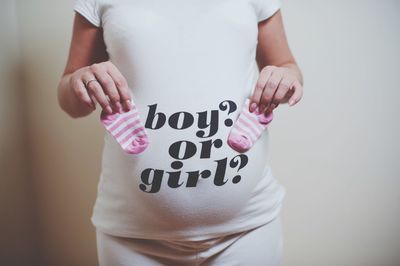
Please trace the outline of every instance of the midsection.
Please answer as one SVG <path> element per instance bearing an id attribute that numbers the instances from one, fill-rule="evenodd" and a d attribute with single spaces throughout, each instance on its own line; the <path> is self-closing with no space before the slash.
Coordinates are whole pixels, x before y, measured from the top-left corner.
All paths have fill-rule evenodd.
<path id="1" fill-rule="evenodd" d="M 206 103 L 199 99 L 190 101 L 191 104 L 178 99 L 174 102 L 158 101 L 145 101 L 138 97 L 136 102 L 140 116 L 150 143 L 143 153 L 135 155 L 125 154 L 109 133 L 106 137 L 105 156 L 103 162 L 103 177 L 105 181 L 102 191 L 119 191 L 118 197 L 127 208 L 137 208 L 138 212 L 149 210 L 143 215 L 154 221 L 160 218 L 170 221 L 175 226 L 192 226 L 196 224 L 219 223 L 230 219 L 242 209 L 253 194 L 255 188 L 265 174 L 268 152 L 268 129 L 266 129 L 250 150 L 242 154 L 235 151 L 226 143 L 233 123 L 238 117 L 245 98 L 240 94 L 222 97 L 216 92 L 216 98 L 211 97 Z"/>

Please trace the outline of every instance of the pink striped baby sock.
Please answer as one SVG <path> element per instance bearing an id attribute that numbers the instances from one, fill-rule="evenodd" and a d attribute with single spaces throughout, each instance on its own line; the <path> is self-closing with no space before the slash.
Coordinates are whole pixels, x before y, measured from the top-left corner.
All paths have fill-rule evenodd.
<path id="1" fill-rule="evenodd" d="M 239 152 L 244 152 L 250 149 L 259 138 L 264 130 L 273 119 L 273 112 L 267 115 L 260 113 L 258 107 L 252 114 L 249 110 L 249 105 L 251 99 L 247 98 L 243 107 L 239 115 L 232 128 L 227 141 L 230 147 Z"/>
<path id="2" fill-rule="evenodd" d="M 120 145 L 123 150 L 129 154 L 138 154 L 145 150 L 149 143 L 147 133 L 146 135 L 145 129 L 141 122 L 138 111 L 136 107 L 131 100 L 132 103 L 130 111 L 124 111 L 120 106 L 117 111 L 112 114 L 108 114 L 103 108 L 100 118 L 101 122 L 106 129 L 116 140 Z"/>

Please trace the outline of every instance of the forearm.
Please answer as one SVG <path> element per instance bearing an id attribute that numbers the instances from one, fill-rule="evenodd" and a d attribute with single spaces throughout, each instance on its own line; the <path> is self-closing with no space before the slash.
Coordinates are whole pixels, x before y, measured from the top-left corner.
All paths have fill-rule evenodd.
<path id="1" fill-rule="evenodd" d="M 70 78 L 71 74 L 65 74 L 61 79 L 58 86 L 58 101 L 61 108 L 64 111 L 72 118 L 77 118 L 86 116 L 96 110 L 88 106 L 79 101 L 78 97 L 76 97 L 74 93 L 71 85 Z"/>

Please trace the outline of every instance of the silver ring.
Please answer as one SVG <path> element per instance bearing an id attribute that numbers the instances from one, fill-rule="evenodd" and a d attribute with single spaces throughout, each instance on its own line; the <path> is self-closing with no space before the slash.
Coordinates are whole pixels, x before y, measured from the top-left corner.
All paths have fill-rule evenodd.
<path id="1" fill-rule="evenodd" d="M 90 83 L 90 82 L 94 81 L 98 82 L 98 80 L 96 79 L 92 79 L 88 81 L 87 81 L 85 85 L 86 88 L 88 88 L 88 86 Z"/>

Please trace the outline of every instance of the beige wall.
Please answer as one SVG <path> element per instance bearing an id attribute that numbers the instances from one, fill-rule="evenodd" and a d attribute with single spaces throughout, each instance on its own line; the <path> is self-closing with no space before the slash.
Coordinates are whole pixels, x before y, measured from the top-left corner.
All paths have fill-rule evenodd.
<path id="1" fill-rule="evenodd" d="M 398 161 L 400 157 L 400 103 L 400 66 L 400 1 L 396 0 L 284 0 L 285 21 L 291 46 L 304 72 L 305 80 L 305 92 L 303 101 L 292 109 L 285 106 L 281 108 L 272 130 L 271 138 L 272 152 L 271 156 L 276 175 L 288 189 L 283 215 L 286 245 L 286 266 L 331 266 L 380 265 L 391 266 L 400 265 L 400 165 Z"/>
<path id="2" fill-rule="evenodd" d="M 400 264 L 400 191 L 400 167 L 396 160 L 399 156 L 400 144 L 397 138 L 400 132 L 398 115 L 400 94 L 399 75 L 400 45 L 399 18 L 400 2 L 396 0 L 353 0 L 347 1 L 283 0 L 283 13 L 290 43 L 305 76 L 305 92 L 303 100 L 296 107 L 281 106 L 276 112 L 276 118 L 271 126 L 271 161 L 276 178 L 287 188 L 287 195 L 282 212 L 284 227 L 285 254 L 284 261 L 286 266 L 365 265 L 379 265 L 392 266 Z M 0 178 L 0 265 L 67 265 L 97 265 L 94 229 L 89 221 L 95 199 L 100 166 L 103 130 L 98 121 L 99 109 L 91 116 L 75 120 L 68 117 L 57 105 L 56 87 L 65 64 L 71 35 L 72 19 L 72 0 L 57 1 L 43 0 L 32 1 L 4 0 L 0 12 L 0 117 L 1 121 L 0 144 L 2 173 Z"/>
<path id="3" fill-rule="evenodd" d="M 21 89 L 20 74 L 19 38 L 17 29 L 18 25 L 16 13 L 16 7 L 14 1 L 3 1 L 0 11 L 0 122 L 0 167 L 1 171 L 0 178 L 0 265 L 25 265 L 29 261 L 35 266 L 37 250 L 35 230 L 34 208 L 30 175 L 30 167 L 29 158 L 30 152 L 27 136 L 24 132 L 28 132 L 25 104 L 27 100 Z"/>
<path id="4" fill-rule="evenodd" d="M 95 246 L 94 230 L 90 223 L 91 209 L 95 199 L 102 145 L 102 131 L 95 114 L 89 117 L 78 120 L 70 119 L 59 107 L 57 101 L 57 85 L 65 64 L 71 35 L 73 11 L 71 1 L 22 1 L 17 1 L 18 17 L 20 25 L 22 53 L 25 77 L 23 87 L 24 93 L 28 99 L 27 106 L 27 117 L 29 124 L 29 141 L 32 151 L 30 159 L 33 166 L 30 177 L 34 180 L 33 188 L 35 193 L 36 211 L 38 215 L 38 226 L 36 230 L 40 233 L 40 248 L 42 260 L 41 265 L 97 265 Z"/>

